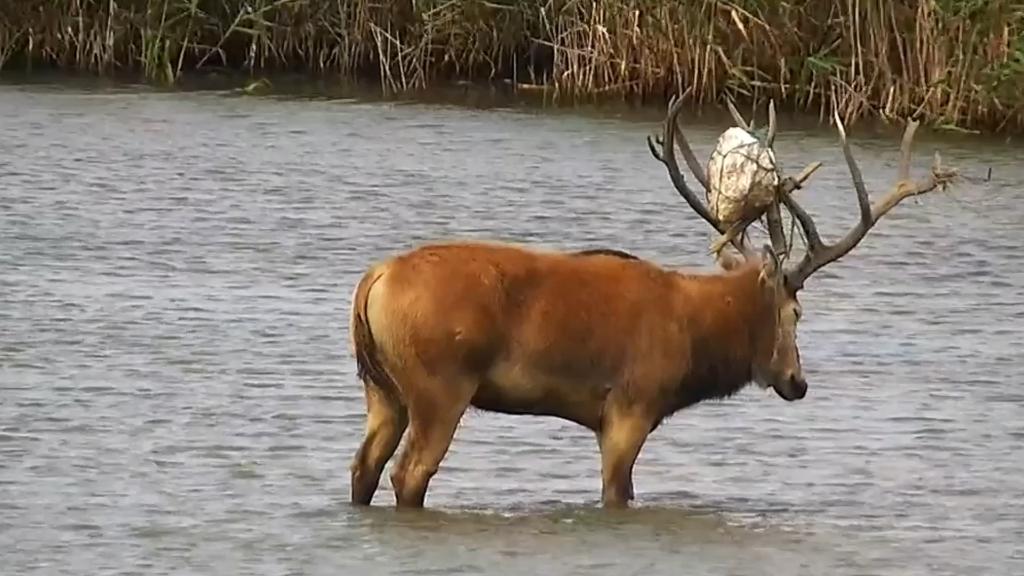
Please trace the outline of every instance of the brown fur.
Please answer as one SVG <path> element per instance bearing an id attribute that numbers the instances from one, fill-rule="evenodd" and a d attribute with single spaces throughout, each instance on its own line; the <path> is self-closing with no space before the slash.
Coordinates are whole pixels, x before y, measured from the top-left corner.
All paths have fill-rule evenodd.
<path id="1" fill-rule="evenodd" d="M 425 246 L 397 256 L 368 270 L 354 294 L 351 325 L 353 348 L 368 397 L 367 438 L 353 462 L 353 502 L 369 504 L 386 460 L 391 457 L 394 431 L 408 423 L 410 438 L 391 476 L 398 506 L 422 506 L 428 483 L 444 457 L 461 416 L 469 406 L 500 413 L 554 416 L 578 423 L 596 433 L 602 456 L 602 499 L 606 505 L 622 505 L 633 497 L 631 474 L 634 461 L 646 437 L 667 416 L 703 400 L 730 396 L 755 379 L 774 386 L 781 396 L 793 396 L 792 387 L 802 383 L 797 356 L 794 364 L 795 343 L 780 342 L 780 319 L 785 308 L 798 306 L 784 291 L 776 260 L 727 264 L 730 269 L 706 274 L 685 274 L 664 269 L 623 252 L 604 250 L 563 253 L 541 251 L 501 244 L 459 243 Z"/>

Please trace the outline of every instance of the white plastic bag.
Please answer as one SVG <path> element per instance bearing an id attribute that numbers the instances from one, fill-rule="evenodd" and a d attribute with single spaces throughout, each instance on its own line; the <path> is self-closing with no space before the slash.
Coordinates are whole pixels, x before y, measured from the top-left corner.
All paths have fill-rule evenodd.
<path id="1" fill-rule="evenodd" d="M 762 213 L 772 202 L 780 179 L 773 151 L 741 127 L 731 127 L 720 136 L 710 158 L 707 172 L 709 187 L 707 198 L 709 211 L 726 227 L 743 220 L 748 215 Z"/>

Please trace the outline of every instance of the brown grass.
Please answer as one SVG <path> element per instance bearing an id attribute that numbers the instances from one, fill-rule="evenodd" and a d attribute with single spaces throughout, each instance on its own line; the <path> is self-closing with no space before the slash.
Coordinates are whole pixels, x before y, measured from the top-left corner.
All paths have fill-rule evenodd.
<path id="1" fill-rule="evenodd" d="M 102 73 L 139 71 L 152 81 L 174 84 L 184 73 L 222 67 L 253 72 L 293 71 L 375 78 L 387 92 L 418 90 L 443 80 L 500 80 L 522 84 L 543 84 L 550 98 L 560 102 L 615 98 L 665 101 L 669 95 L 691 88 L 687 96 L 696 106 L 722 101 L 726 95 L 740 101 L 773 97 L 793 109 L 810 110 L 827 119 L 832 94 L 844 120 L 851 124 L 864 117 L 885 118 L 914 115 L 936 125 L 999 131 L 1024 129 L 1024 2 L 1007 0 L 733 0 L 546 0 L 97 0 L 0 0 L 0 68 L 54 67 Z"/>

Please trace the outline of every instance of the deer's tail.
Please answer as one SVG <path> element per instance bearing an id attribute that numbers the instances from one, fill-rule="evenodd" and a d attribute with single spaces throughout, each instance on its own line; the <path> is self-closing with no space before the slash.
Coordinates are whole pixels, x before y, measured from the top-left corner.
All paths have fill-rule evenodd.
<path id="1" fill-rule="evenodd" d="M 381 362 L 378 348 L 372 332 L 367 313 L 367 305 L 370 292 L 375 284 L 384 276 L 385 269 L 384 265 L 378 265 L 366 272 L 356 287 L 352 302 L 350 332 L 351 342 L 357 365 L 357 374 L 366 386 L 374 386 L 390 398 L 400 401 L 400 393 L 395 382 Z"/>

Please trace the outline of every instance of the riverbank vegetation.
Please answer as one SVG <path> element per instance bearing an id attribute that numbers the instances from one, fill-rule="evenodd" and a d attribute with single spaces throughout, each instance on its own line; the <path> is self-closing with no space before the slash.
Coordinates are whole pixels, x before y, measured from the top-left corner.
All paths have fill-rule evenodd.
<path id="1" fill-rule="evenodd" d="M 721 102 L 727 96 L 739 101 L 775 97 L 781 106 L 828 116 L 833 100 L 847 124 L 865 117 L 886 119 L 914 115 L 933 125 L 999 132 L 1024 129 L 1024 2 L 1009 0 L 625 0 L 0 0 L 0 69 L 58 68 L 99 73 L 139 73 L 152 81 L 173 84 L 184 74 L 227 68 L 256 74 L 295 71 L 377 79 L 387 91 L 410 91 L 451 80 L 500 81 L 544 91 L 552 100 L 573 102 L 583 99 L 623 98 L 661 104 L 679 91 L 695 106 Z"/>

